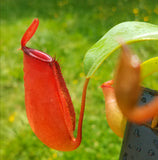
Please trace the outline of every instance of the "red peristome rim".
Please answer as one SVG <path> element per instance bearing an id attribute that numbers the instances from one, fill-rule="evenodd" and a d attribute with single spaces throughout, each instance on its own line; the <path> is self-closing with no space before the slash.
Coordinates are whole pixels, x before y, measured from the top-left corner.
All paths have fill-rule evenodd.
<path id="1" fill-rule="evenodd" d="M 110 81 L 104 82 L 101 86 L 101 88 L 108 87 L 112 87 L 113 83 L 113 80 L 108 80 Z"/>
<path id="2" fill-rule="evenodd" d="M 32 56 L 32 57 L 45 62 L 50 62 L 48 63 L 52 62 L 53 58 L 47 54 L 41 51 L 34 49 L 29 48 L 27 47 L 23 47 L 22 49 L 24 52 L 25 53 L 30 56 Z"/>

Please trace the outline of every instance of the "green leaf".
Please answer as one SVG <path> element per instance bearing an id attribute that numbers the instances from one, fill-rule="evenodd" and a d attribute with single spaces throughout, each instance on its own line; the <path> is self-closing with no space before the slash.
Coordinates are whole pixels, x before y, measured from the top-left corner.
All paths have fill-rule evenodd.
<path id="1" fill-rule="evenodd" d="M 119 44 L 118 40 L 121 40 L 126 43 L 130 43 L 139 41 L 150 40 L 158 40 L 158 26 L 149 23 L 141 22 L 125 22 L 115 26 L 110 30 L 96 43 L 89 49 L 85 56 L 84 61 L 84 67 L 87 79 L 88 78 L 90 78 L 109 55 L 113 53 L 114 51 L 120 47 L 120 42 Z"/>
<path id="2" fill-rule="evenodd" d="M 141 64 L 141 80 L 142 80 L 148 76 L 155 72 L 158 72 L 158 57 L 153 57 L 155 58 L 152 58 L 146 61 Z"/>

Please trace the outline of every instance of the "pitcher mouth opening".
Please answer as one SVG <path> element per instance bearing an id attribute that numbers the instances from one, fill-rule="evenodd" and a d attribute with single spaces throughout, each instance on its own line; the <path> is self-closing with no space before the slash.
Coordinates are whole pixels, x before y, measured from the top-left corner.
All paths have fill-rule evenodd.
<path id="1" fill-rule="evenodd" d="M 22 49 L 24 52 L 25 53 L 28 55 L 33 57 L 37 59 L 45 62 L 50 62 L 48 63 L 52 62 L 52 57 L 45 53 L 41 51 L 34 49 L 26 47 L 22 47 Z"/>

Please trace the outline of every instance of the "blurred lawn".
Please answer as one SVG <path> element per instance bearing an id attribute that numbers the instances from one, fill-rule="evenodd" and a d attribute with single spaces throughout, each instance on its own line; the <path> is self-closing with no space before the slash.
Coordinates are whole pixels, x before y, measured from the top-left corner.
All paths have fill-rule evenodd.
<path id="1" fill-rule="evenodd" d="M 36 34 L 28 45 L 30 47 L 41 50 L 49 54 L 58 58 L 74 104 L 77 118 L 78 119 L 80 108 L 80 103 L 84 78 L 83 61 L 84 55 L 91 45 L 95 43 L 106 32 L 115 25 L 124 21 L 146 21 L 154 24 L 158 24 L 158 0 L 110 0 L 60 0 L 2 0 L 0 3 L 0 58 L 0 105 L 1 109 L 0 116 L 0 158 L 3 160 L 98 160 L 118 160 L 122 140 L 115 135 L 110 129 L 107 124 L 105 116 L 104 101 L 101 89 L 97 88 L 104 82 L 112 78 L 114 68 L 118 54 L 113 55 L 103 64 L 90 82 L 88 90 L 87 100 L 83 128 L 83 139 L 81 145 L 77 150 L 70 152 L 59 152 L 49 148 L 40 142 L 33 133 L 30 128 L 26 117 L 24 101 L 23 72 L 23 56 L 22 52 L 17 50 L 20 46 L 20 40 L 25 31 L 35 17 L 39 18 L 40 24 Z M 142 61 L 154 56 L 158 56 L 158 42 L 153 41 L 149 42 L 140 42 L 136 44 L 132 44 L 131 47 L 138 55 Z M 158 89 L 157 81 L 158 75 L 155 74 L 143 82 L 145 86 Z"/>

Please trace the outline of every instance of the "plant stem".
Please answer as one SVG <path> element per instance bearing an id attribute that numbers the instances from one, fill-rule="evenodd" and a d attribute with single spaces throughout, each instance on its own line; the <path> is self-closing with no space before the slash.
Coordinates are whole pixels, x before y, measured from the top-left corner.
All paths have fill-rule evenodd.
<path id="1" fill-rule="evenodd" d="M 85 106 L 86 97 L 86 93 L 88 85 L 90 78 L 86 78 L 83 89 L 82 96 L 81 107 L 79 120 L 78 124 L 78 128 L 76 142 L 77 144 L 75 145 L 79 146 L 81 142 L 82 136 L 82 127 L 84 114 Z"/>

